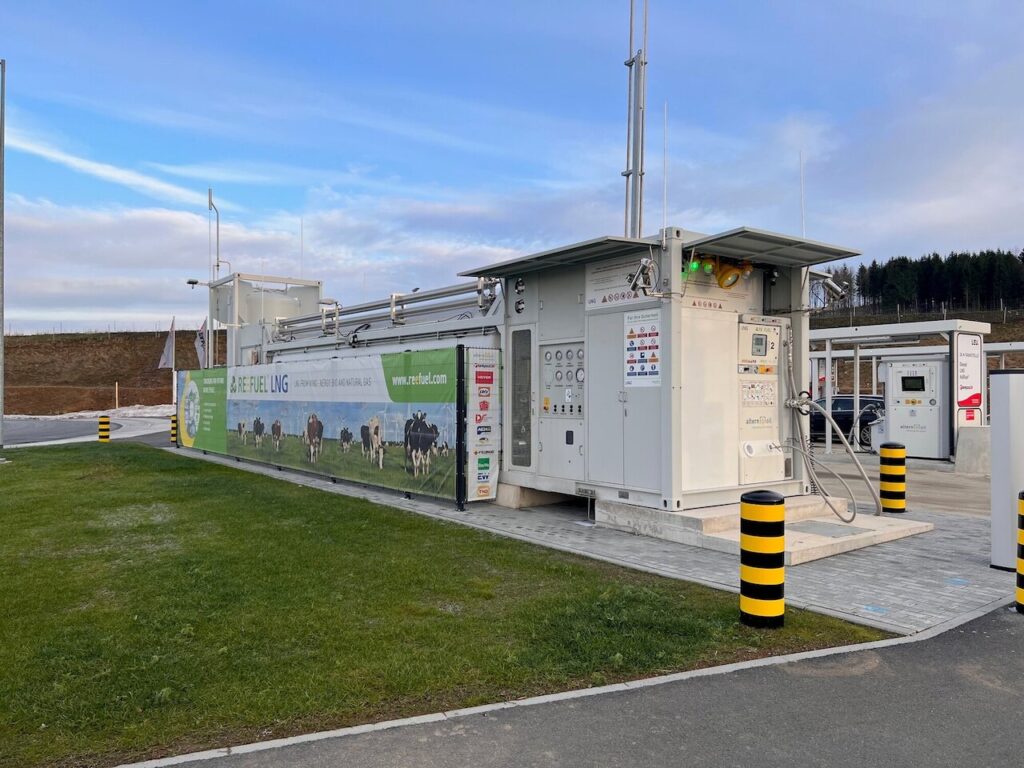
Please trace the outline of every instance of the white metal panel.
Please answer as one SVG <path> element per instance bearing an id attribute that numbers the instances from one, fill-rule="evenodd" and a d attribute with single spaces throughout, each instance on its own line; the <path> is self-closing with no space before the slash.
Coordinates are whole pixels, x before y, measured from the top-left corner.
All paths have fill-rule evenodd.
<path id="1" fill-rule="evenodd" d="M 619 313 L 589 314 L 587 321 L 586 357 L 587 449 L 587 481 L 597 484 L 622 486 L 624 478 L 624 431 L 623 402 L 624 397 L 622 344 L 623 332 L 623 315 Z"/>
<path id="2" fill-rule="evenodd" d="M 1017 495 L 1024 489 L 1024 371 L 1019 370 L 993 371 L 990 380 L 991 409 L 991 565 L 1012 571 L 1016 568 Z"/>
<path id="3" fill-rule="evenodd" d="M 682 367 L 682 424 L 684 453 L 682 457 L 683 491 L 737 486 L 738 471 L 738 433 L 737 314 L 702 310 L 682 309 L 680 313 L 682 344 L 680 359 L 674 364 Z"/>

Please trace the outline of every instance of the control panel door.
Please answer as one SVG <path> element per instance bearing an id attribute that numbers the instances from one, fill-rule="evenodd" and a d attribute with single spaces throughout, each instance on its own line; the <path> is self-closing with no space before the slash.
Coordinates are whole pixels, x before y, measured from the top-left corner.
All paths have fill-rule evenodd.
<path id="1" fill-rule="evenodd" d="M 738 348 L 737 371 L 740 390 L 739 447 L 739 483 L 743 485 L 785 479 L 785 457 L 781 447 L 781 420 L 782 412 L 780 384 L 781 327 L 772 324 L 740 323 Z"/>

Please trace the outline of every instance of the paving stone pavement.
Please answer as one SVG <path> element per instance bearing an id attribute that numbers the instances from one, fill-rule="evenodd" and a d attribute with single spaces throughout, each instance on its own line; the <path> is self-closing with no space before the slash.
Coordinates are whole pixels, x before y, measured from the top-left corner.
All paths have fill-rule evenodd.
<path id="1" fill-rule="evenodd" d="M 934 531 L 786 568 L 786 603 L 902 634 L 913 634 L 983 608 L 1012 600 L 1016 576 L 989 567 L 989 519 L 975 515 L 929 511 L 919 507 L 905 517 L 934 523 Z M 449 502 L 421 498 L 407 499 L 400 494 L 191 451 L 184 454 L 348 496 L 355 496 L 393 507 L 470 526 L 501 535 L 665 576 L 739 592 L 738 556 L 597 527 L 588 521 L 585 508 L 559 505 L 513 510 L 483 502 L 468 503 L 466 511 L 459 511 Z"/>

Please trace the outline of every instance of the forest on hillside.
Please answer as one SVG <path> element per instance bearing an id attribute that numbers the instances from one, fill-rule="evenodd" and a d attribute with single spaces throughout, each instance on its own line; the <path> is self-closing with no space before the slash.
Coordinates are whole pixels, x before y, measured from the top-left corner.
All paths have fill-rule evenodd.
<path id="1" fill-rule="evenodd" d="M 1024 307 L 1024 251 L 985 250 L 977 252 L 954 252 L 944 257 L 936 253 L 913 259 L 901 256 L 880 263 L 876 260 L 851 267 L 845 264 L 828 270 L 837 282 L 846 283 L 849 288 L 847 297 L 839 302 L 830 302 L 829 307 L 837 310 L 854 306 L 878 312 L 890 312 L 900 308 L 905 311 L 924 312 L 948 310 L 993 310 L 1007 308 L 1014 309 Z"/>

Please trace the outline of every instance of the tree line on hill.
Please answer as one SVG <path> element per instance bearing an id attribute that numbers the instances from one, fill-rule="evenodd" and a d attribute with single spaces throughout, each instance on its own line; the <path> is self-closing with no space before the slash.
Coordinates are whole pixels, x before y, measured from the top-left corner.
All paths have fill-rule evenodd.
<path id="1" fill-rule="evenodd" d="M 1024 251 L 985 250 L 977 252 L 954 252 L 942 258 L 937 252 L 914 259 L 902 256 L 880 263 L 876 260 L 852 268 L 845 264 L 828 270 L 836 282 L 848 284 L 848 292 L 845 299 L 828 303 L 833 309 L 864 307 L 877 312 L 894 311 L 898 308 L 919 312 L 950 310 L 990 310 L 1019 307 L 1024 301 Z"/>

